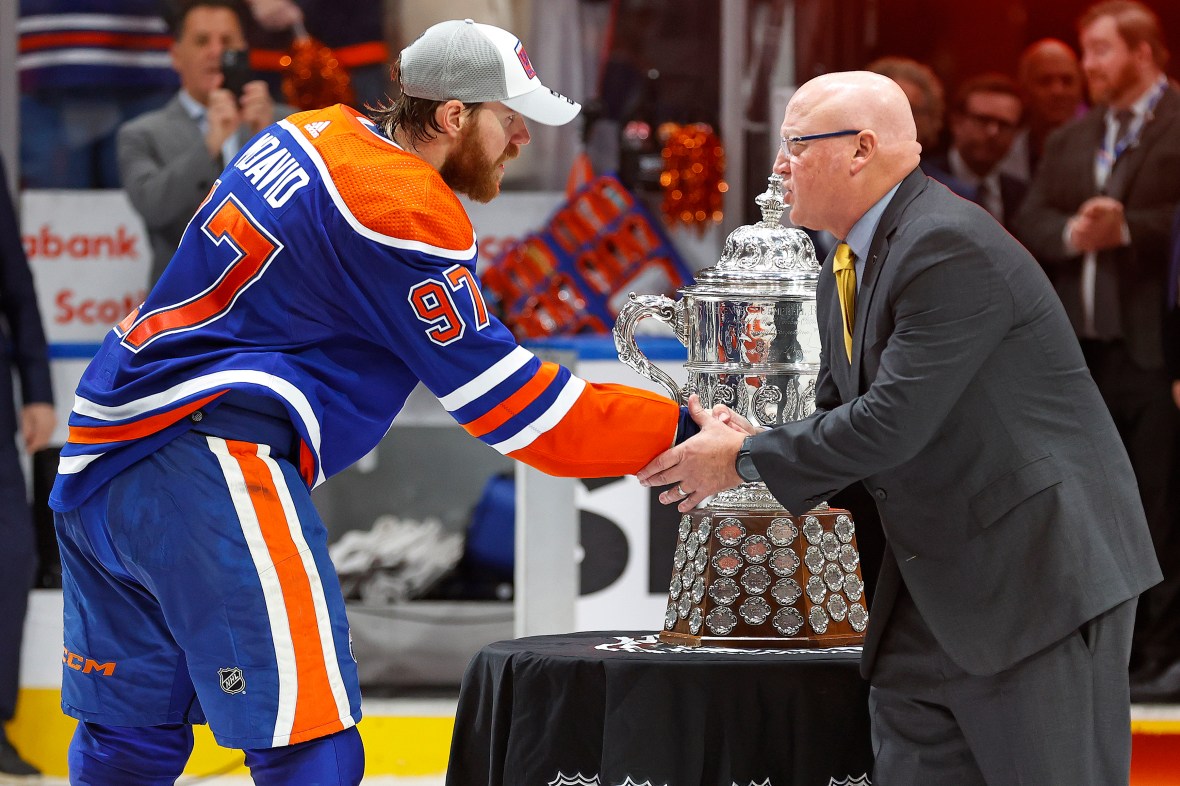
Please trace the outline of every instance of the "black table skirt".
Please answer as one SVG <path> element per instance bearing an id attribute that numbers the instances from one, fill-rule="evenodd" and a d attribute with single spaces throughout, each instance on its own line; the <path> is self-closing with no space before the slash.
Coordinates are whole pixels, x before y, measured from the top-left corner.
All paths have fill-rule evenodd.
<path id="1" fill-rule="evenodd" d="M 690 650 L 658 644 L 653 634 L 626 632 L 590 632 L 502 641 L 486 646 L 471 660 L 462 683 L 446 781 L 449 786 L 644 786 L 861 786 L 868 783 L 872 760 L 867 707 L 868 686 L 858 675 L 859 647 L 830 650 Z"/>

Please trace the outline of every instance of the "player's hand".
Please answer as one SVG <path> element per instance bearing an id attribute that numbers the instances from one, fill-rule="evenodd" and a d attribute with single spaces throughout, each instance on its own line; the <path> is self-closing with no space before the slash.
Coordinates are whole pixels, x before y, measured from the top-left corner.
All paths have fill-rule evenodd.
<path id="1" fill-rule="evenodd" d="M 658 456 L 636 474 L 643 486 L 656 486 L 674 484 L 672 488 L 661 493 L 659 499 L 662 504 L 675 504 L 680 512 L 685 513 L 716 492 L 739 485 L 742 481 L 735 468 L 735 458 L 747 434 L 716 418 L 712 411 L 704 410 L 696 396 L 690 396 L 689 413 L 701 429 L 699 433 Z"/>
<path id="2" fill-rule="evenodd" d="M 30 454 L 47 447 L 56 424 L 56 415 L 52 405 L 47 403 L 31 403 L 24 406 L 21 413 L 21 431 L 26 452 Z"/>
<path id="3" fill-rule="evenodd" d="M 210 92 L 207 109 L 208 129 L 205 135 L 205 142 L 207 150 L 212 158 L 217 158 L 221 153 L 222 145 L 237 129 L 241 123 L 241 116 L 239 112 L 237 100 L 231 91 L 218 87 Z"/>
<path id="4" fill-rule="evenodd" d="M 719 403 L 712 408 L 711 413 L 713 417 L 733 429 L 747 435 L 754 435 L 759 431 L 750 421 L 727 406 Z M 698 397 L 694 394 L 690 396 L 689 411 L 692 412 L 693 400 L 697 399 L 696 406 L 700 406 Z"/>
<path id="5" fill-rule="evenodd" d="M 239 101 L 241 122 L 246 125 L 252 136 L 274 122 L 275 105 L 267 84 L 261 80 L 255 80 L 245 84 L 241 97 Z"/>

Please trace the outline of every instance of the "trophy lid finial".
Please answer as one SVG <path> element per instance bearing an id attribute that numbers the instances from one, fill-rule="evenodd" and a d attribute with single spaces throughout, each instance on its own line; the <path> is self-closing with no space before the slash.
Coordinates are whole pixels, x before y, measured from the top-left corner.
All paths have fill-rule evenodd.
<path id="1" fill-rule="evenodd" d="M 768 176 L 768 187 L 754 199 L 763 216 L 761 221 L 736 228 L 726 239 L 721 258 L 716 266 L 697 272 L 697 281 L 703 284 L 721 281 L 765 281 L 802 276 L 813 277 L 818 274 L 819 266 L 811 239 L 801 229 L 781 226 L 780 221 L 786 207 L 782 191 L 783 176 L 776 174 Z"/>
<path id="2" fill-rule="evenodd" d="M 768 178 L 767 190 L 758 196 L 754 200 L 762 212 L 761 226 L 777 227 L 786 206 L 782 196 L 782 176 L 773 172 Z"/>

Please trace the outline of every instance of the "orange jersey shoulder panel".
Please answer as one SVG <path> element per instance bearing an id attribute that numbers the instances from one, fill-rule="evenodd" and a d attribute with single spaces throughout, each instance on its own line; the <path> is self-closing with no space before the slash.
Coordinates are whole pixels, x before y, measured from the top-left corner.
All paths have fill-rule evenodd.
<path id="1" fill-rule="evenodd" d="M 474 230 L 460 200 L 431 165 L 369 130 L 356 111 L 341 105 L 291 115 L 288 120 L 316 150 L 323 161 L 337 190 L 348 209 L 362 225 L 376 232 L 402 240 L 419 242 L 455 251 L 470 249 L 474 243 Z"/>

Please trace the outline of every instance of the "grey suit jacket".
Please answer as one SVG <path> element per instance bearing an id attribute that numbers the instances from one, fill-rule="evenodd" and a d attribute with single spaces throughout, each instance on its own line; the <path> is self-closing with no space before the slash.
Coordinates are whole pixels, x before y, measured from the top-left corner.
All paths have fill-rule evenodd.
<path id="1" fill-rule="evenodd" d="M 175 252 L 188 222 L 227 162 L 209 157 L 201 130 L 178 99 L 174 98 L 162 108 L 142 115 L 123 125 L 117 135 L 117 151 L 122 183 L 133 205 L 143 218 L 149 233 L 153 257 L 149 284 L 154 284 Z M 291 111 L 290 107 L 276 107 L 276 121 Z M 240 133 L 243 144 L 251 135 L 244 127 Z"/>
<path id="2" fill-rule="evenodd" d="M 822 268 L 816 295 L 823 356 L 817 382 L 817 413 L 802 421 L 782 425 L 752 440 L 754 462 L 775 497 L 792 512 L 809 509 L 849 484 L 862 479 L 876 499 L 888 545 L 867 634 L 862 671 L 871 674 L 877 646 L 902 580 L 943 649 L 968 673 L 996 673 L 1065 636 L 1091 618 L 1143 591 L 1161 578 L 1129 461 L 1107 409 L 1089 374 L 1061 304 L 1035 260 L 979 206 L 961 199 L 916 168 L 903 182 L 882 217 L 869 251 L 857 301 L 851 364 L 843 351 L 842 326 L 830 255 Z"/>
<path id="3" fill-rule="evenodd" d="M 1143 369 L 1160 368 L 1164 361 L 1161 341 L 1170 228 L 1173 214 L 1180 201 L 1180 92 L 1170 86 L 1144 127 L 1139 142 L 1118 158 L 1103 192 L 1123 202 L 1132 245 L 1099 253 L 1099 286 L 1113 279 L 1119 296 L 1111 299 L 1118 312 L 1112 317 L 1134 361 Z M 1084 201 L 1100 193 L 1094 177 L 1094 160 L 1105 136 L 1105 107 L 1098 107 L 1051 134 L 1030 189 L 1012 224 L 1013 232 L 1045 267 L 1076 329 L 1081 324 L 1081 255 L 1067 253 L 1063 240 L 1064 225 Z"/>

